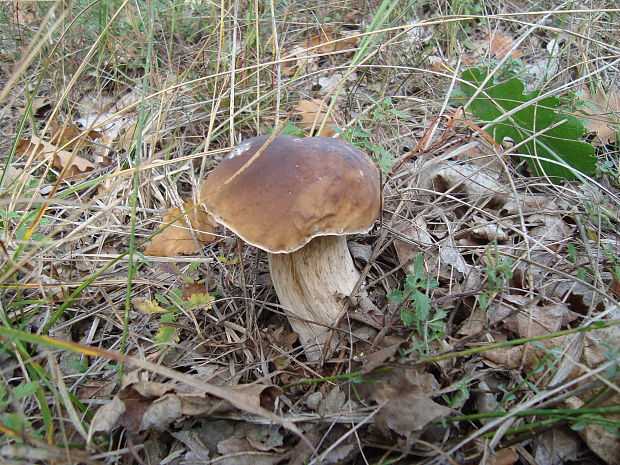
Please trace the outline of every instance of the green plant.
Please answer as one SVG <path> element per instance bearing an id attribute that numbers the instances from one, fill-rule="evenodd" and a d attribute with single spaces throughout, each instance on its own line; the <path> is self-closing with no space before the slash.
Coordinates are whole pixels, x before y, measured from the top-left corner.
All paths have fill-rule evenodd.
<path id="1" fill-rule="evenodd" d="M 0 384 L 0 412 L 2 412 L 0 419 L 1 424 L 16 431 L 22 431 L 26 429 L 32 430 L 32 425 L 21 412 L 7 412 L 8 408 L 21 400 L 36 393 L 39 388 L 39 382 L 31 381 L 14 387 L 9 392 L 6 385 Z M 40 434 L 36 431 L 32 431 L 36 438 L 41 439 Z"/>
<path id="2" fill-rule="evenodd" d="M 176 322 L 178 313 L 188 311 L 200 307 L 207 309 L 211 307 L 210 303 L 214 301 L 215 297 L 207 293 L 201 294 L 193 294 L 184 300 L 181 289 L 173 289 L 165 296 L 161 294 L 155 294 L 155 300 L 150 300 L 140 301 L 137 305 L 138 308 L 148 314 L 160 314 L 159 321 L 159 327 L 154 339 L 159 348 L 163 349 L 169 345 L 178 341 L 178 332 L 174 324 Z"/>
<path id="3" fill-rule="evenodd" d="M 484 4 L 475 0 L 452 0 L 450 4 L 450 13 L 454 15 L 463 16 L 479 16 L 484 14 Z M 475 22 L 475 19 L 471 19 L 460 23 L 462 28 L 463 32 L 467 33 L 471 32 L 472 27 Z M 484 21 L 484 18 L 479 20 Z"/>
<path id="4" fill-rule="evenodd" d="M 593 270 L 589 267 L 582 265 L 579 261 L 577 250 L 573 243 L 566 243 L 567 251 L 569 256 L 569 260 L 575 267 L 577 271 L 577 276 L 581 281 L 586 281 L 588 276 L 593 276 L 594 274 Z"/>
<path id="5" fill-rule="evenodd" d="M 400 318 L 404 325 L 414 327 L 418 335 L 423 340 L 421 344 L 415 337 L 413 340 L 416 351 L 427 354 L 429 350 L 428 343 L 440 339 L 445 335 L 445 319 L 447 312 L 442 309 L 433 310 L 428 292 L 439 285 L 438 281 L 425 275 L 423 255 L 418 253 L 413 261 L 414 273 L 406 276 L 403 290 L 393 290 L 388 295 L 388 299 L 401 305 Z"/>
<path id="6" fill-rule="evenodd" d="M 456 409 L 462 407 L 465 403 L 470 397 L 469 385 L 470 379 L 464 378 L 453 383 L 448 389 L 453 391 L 453 395 L 443 395 L 442 398 L 450 408 Z"/>
<path id="7" fill-rule="evenodd" d="M 370 108 L 365 114 L 358 117 L 359 125 L 347 127 L 345 130 L 334 128 L 342 137 L 362 149 L 367 150 L 372 154 L 375 161 L 383 172 L 390 173 L 392 169 L 394 161 L 394 157 L 382 144 L 374 142 L 375 138 L 372 131 L 363 125 L 364 123 L 377 124 L 392 128 L 390 121 L 393 118 L 400 119 L 407 118 L 408 115 L 393 108 L 393 104 L 391 98 L 386 98 L 376 101 L 368 97 L 372 104 Z"/>
<path id="8" fill-rule="evenodd" d="M 540 98 L 542 92 L 538 90 L 524 95 L 524 83 L 516 77 L 496 84 L 494 76 L 490 76 L 488 68 L 472 68 L 463 72 L 460 89 L 469 101 L 466 107 L 486 124 L 486 130 L 497 143 L 502 143 L 507 137 L 515 143 L 515 153 L 520 154 L 526 161 L 534 174 L 549 177 L 553 182 L 576 179 L 582 174 L 594 175 L 596 167 L 596 159 L 593 146 L 579 139 L 586 132 L 583 122 L 574 116 L 566 113 L 562 100 L 555 96 Z M 523 108 L 513 112 L 518 106 Z"/>
<path id="9" fill-rule="evenodd" d="M 474 0 L 451 0 L 448 5 L 450 17 L 443 25 L 445 29 L 445 39 L 447 43 L 447 47 L 451 54 L 459 53 L 460 47 L 464 46 L 474 51 L 475 47 L 471 39 L 473 29 L 479 23 L 485 23 L 486 19 L 482 16 L 484 13 L 484 4 Z"/>
<path id="10" fill-rule="evenodd" d="M 527 83 L 534 77 L 520 58 L 515 58 L 510 56 L 503 61 L 503 62 L 495 58 L 486 58 L 482 60 L 483 63 L 486 68 L 498 68 L 495 77 L 497 81 L 505 81 L 515 77 L 526 83 Z"/>
<path id="11" fill-rule="evenodd" d="M 486 266 L 487 284 L 486 290 L 478 296 L 479 305 L 484 310 L 488 309 L 491 303 L 496 296 L 507 288 L 512 277 L 512 260 L 508 258 L 501 258 L 496 248 L 493 257 L 488 247 L 486 251 L 488 265 Z"/>

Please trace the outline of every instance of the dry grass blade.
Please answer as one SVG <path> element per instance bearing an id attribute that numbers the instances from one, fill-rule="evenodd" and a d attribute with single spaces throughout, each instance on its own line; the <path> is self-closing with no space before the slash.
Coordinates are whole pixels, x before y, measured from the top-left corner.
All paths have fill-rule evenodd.
<path id="1" fill-rule="evenodd" d="M 22 340 L 45 345 L 51 347 L 68 349 L 89 356 L 101 357 L 109 360 L 113 360 L 161 375 L 173 380 L 177 381 L 224 400 L 242 411 L 257 415 L 275 423 L 283 426 L 303 438 L 301 431 L 290 421 L 280 417 L 258 405 L 247 402 L 247 397 L 233 389 L 226 389 L 201 381 L 195 377 L 189 376 L 168 368 L 136 357 L 129 356 L 95 347 L 61 340 L 43 336 L 33 335 L 6 328 L 0 328 L 0 333 L 4 337 L 16 340 Z"/>

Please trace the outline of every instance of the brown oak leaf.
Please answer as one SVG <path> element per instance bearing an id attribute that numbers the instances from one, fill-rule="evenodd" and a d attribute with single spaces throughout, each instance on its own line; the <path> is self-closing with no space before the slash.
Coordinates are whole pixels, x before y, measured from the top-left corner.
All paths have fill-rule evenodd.
<path id="1" fill-rule="evenodd" d="M 199 205 L 153 238 L 151 242 L 145 249 L 144 254 L 150 256 L 172 257 L 196 253 L 206 242 L 210 242 L 214 240 L 215 223 L 207 212 Z M 183 205 L 182 209 L 175 207 L 171 208 L 163 218 L 163 224 L 161 228 L 181 215 L 185 211 L 189 210 L 194 205 L 192 201 L 186 201 Z"/>

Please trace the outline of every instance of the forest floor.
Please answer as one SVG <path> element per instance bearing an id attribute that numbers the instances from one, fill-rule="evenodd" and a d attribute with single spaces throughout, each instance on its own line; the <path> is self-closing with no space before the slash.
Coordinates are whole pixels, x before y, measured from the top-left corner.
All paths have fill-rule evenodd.
<path id="1" fill-rule="evenodd" d="M 2 2 L 0 6 L 0 458 L 2 464 L 435 464 L 542 465 L 620 463 L 620 225 L 620 11 L 614 1 L 561 2 L 404 1 L 119 0 L 75 2 Z M 225 227 L 213 226 L 199 199 L 202 181 L 233 147 L 248 138 L 275 131 L 290 135 L 342 137 L 374 159 L 382 174 L 383 210 L 369 233 L 347 236 L 349 249 L 361 276 L 343 319 L 334 323 L 338 349 L 315 361 L 306 356 L 273 289 L 266 252 L 244 243 Z"/>

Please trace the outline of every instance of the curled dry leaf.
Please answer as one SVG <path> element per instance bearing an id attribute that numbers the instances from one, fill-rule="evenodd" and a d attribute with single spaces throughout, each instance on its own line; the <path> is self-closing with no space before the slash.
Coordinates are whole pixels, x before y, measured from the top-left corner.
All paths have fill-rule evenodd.
<path id="1" fill-rule="evenodd" d="M 210 459 L 209 449 L 204 444 L 197 433 L 192 431 L 183 430 L 176 432 L 171 432 L 171 435 L 185 445 L 188 451 L 184 454 L 184 463 L 209 463 Z"/>
<path id="2" fill-rule="evenodd" d="M 134 432 L 142 431 L 151 428 L 160 428 L 185 417 L 196 417 L 235 411 L 234 407 L 224 400 L 206 394 L 174 383 L 163 383 L 139 380 L 140 374 L 136 372 L 130 372 L 127 376 L 123 387 L 117 396 L 110 402 L 101 407 L 96 413 L 91 423 L 89 437 L 100 432 L 109 432 L 117 426 L 122 426 Z M 242 385 L 225 388 L 238 397 L 242 395 L 245 399 L 245 403 L 273 410 L 274 400 L 283 392 L 278 386 L 252 384 L 254 385 Z"/>
<path id="3" fill-rule="evenodd" d="M 208 213 L 199 205 L 173 224 L 154 237 L 150 244 L 146 247 L 144 254 L 150 256 L 172 257 L 196 253 L 206 242 L 210 242 L 214 240 L 213 232 L 215 231 L 215 224 Z M 169 223 L 186 211 L 193 207 L 193 202 L 187 200 L 183 205 L 183 210 L 176 207 L 169 209 L 168 213 L 163 217 L 163 224 Z"/>
<path id="4" fill-rule="evenodd" d="M 30 110 L 36 118 L 44 118 L 46 113 L 52 110 L 52 101 L 48 97 L 42 96 L 40 97 L 36 97 L 32 100 Z M 24 115 L 26 112 L 26 106 L 20 107 L 16 112 L 20 115 Z"/>
<path id="5" fill-rule="evenodd" d="M 296 124 L 302 128 L 310 131 L 311 135 L 331 137 L 337 133 L 331 126 L 336 126 L 336 123 L 331 115 L 327 116 L 327 107 L 324 102 L 317 100 L 303 100 L 295 107 L 295 111 L 300 117 L 300 121 Z M 315 134 L 313 134 L 323 123 L 325 120 L 325 125 Z"/>
<path id="6" fill-rule="evenodd" d="M 191 282 L 189 283 L 185 283 L 182 287 L 182 294 L 183 300 L 188 301 L 195 301 L 199 299 L 205 299 L 211 297 L 205 287 L 204 283 L 196 282 Z"/>
<path id="7" fill-rule="evenodd" d="M 21 169 L 17 168 L 13 166 L 9 166 L 4 174 L 6 181 L 9 186 L 14 182 L 18 182 L 23 185 L 29 185 L 31 178 L 30 174 Z"/>
<path id="8" fill-rule="evenodd" d="M 519 459 L 519 455 L 515 451 L 511 449 L 505 448 L 506 449 L 501 449 L 491 454 L 490 458 L 487 462 L 488 465 L 512 465 L 516 463 Z"/>
<path id="9" fill-rule="evenodd" d="M 78 150 L 84 146 L 86 141 L 93 140 L 98 138 L 102 135 L 97 131 L 92 130 L 88 131 L 85 131 L 74 125 L 66 126 L 60 125 L 55 121 L 51 121 L 49 127 L 50 143 L 59 147 L 65 150 Z"/>
<path id="10" fill-rule="evenodd" d="M 620 92 L 615 92 L 605 93 L 600 90 L 593 94 L 586 89 L 582 98 L 589 101 L 591 105 L 579 107 L 588 114 L 589 121 L 586 127 L 590 132 L 596 132 L 598 137 L 602 143 L 606 144 L 611 143 L 616 139 L 616 134 L 618 130 L 618 124 L 620 124 Z"/>
<path id="11" fill-rule="evenodd" d="M 128 151 L 135 142 L 135 137 L 137 117 L 137 112 L 134 105 L 141 100 L 140 89 L 135 89 L 125 93 L 119 98 L 108 93 L 92 92 L 86 93 L 78 103 L 77 107 L 80 117 L 77 121 L 84 127 L 98 127 L 100 135 L 97 146 L 94 150 L 94 157 L 97 162 L 103 164 L 111 163 L 109 156 L 113 150 L 119 151 L 123 150 Z M 146 141 L 147 137 L 143 136 L 142 140 Z"/>
<path id="12" fill-rule="evenodd" d="M 326 31 L 319 34 L 314 34 L 307 38 L 302 44 L 302 46 L 308 49 L 316 50 L 317 53 L 327 53 L 352 49 L 356 47 L 359 41 L 359 37 L 355 36 L 346 37 L 338 33 Z"/>
<path id="13" fill-rule="evenodd" d="M 559 364 L 554 376 L 554 380 L 570 380 L 582 375 L 587 371 L 598 367 L 609 360 L 609 355 L 605 352 L 607 347 L 617 347 L 620 342 L 620 329 L 617 325 L 612 327 L 592 330 L 580 335 L 568 335 L 512 347 L 505 347 L 486 351 L 482 353 L 483 357 L 494 364 L 503 366 L 508 369 L 523 369 L 530 372 L 541 365 L 545 359 L 559 360 Z M 551 334 L 558 325 L 552 322 L 552 318 L 541 317 L 538 325 L 538 329 L 542 328 L 541 322 L 549 326 L 542 334 Z M 572 317 L 569 313 L 557 318 L 568 322 Z M 579 364 L 574 363 L 575 359 L 579 360 Z M 527 329 L 521 329 L 527 334 Z"/>
<path id="14" fill-rule="evenodd" d="M 488 313 L 489 319 L 493 325 L 501 320 L 505 327 L 516 334 L 519 338 L 539 336 L 559 331 L 569 323 L 578 318 L 578 315 L 570 311 L 566 305 L 561 303 L 553 303 L 541 306 L 533 305 L 526 296 L 508 295 L 503 298 L 501 302 L 489 309 Z"/>
<path id="15" fill-rule="evenodd" d="M 319 34 L 312 35 L 300 44 L 294 46 L 289 50 L 282 53 L 286 57 L 292 56 L 296 59 L 283 68 L 283 73 L 288 76 L 292 75 L 298 71 L 306 71 L 318 62 L 318 55 L 328 53 L 341 52 L 356 48 L 360 38 L 356 36 L 346 37 L 334 32 L 326 31 Z"/>
<path id="16" fill-rule="evenodd" d="M 518 58 L 524 55 L 523 53 L 517 49 L 513 49 L 513 40 L 504 34 L 497 32 L 488 32 L 484 39 L 485 44 L 488 46 L 489 53 L 493 58 L 501 59 L 508 55 L 509 55 L 513 58 Z"/>
<path id="17" fill-rule="evenodd" d="M 335 73 L 328 75 L 320 76 L 314 81 L 313 90 L 316 96 L 324 96 L 329 95 L 337 89 L 338 87 L 343 85 L 343 79 L 346 82 L 355 82 L 359 76 L 354 72 L 346 75 L 339 73 Z"/>
<path id="18" fill-rule="evenodd" d="M 412 433 L 422 429 L 431 422 L 451 414 L 451 409 L 434 402 L 431 397 L 433 392 L 438 390 L 439 384 L 431 374 L 413 369 L 395 369 L 384 373 L 368 376 L 372 378 L 378 378 L 380 382 L 369 386 L 372 399 L 382 408 L 375 416 L 375 420 L 378 425 L 391 430 L 403 436 L 408 436 Z"/>
<path id="19" fill-rule="evenodd" d="M 54 167 L 59 170 L 66 169 L 66 176 L 70 177 L 85 173 L 94 169 L 95 165 L 91 162 L 66 150 L 61 150 L 58 146 L 32 135 L 29 139 L 22 139 L 18 142 L 16 154 L 19 157 L 32 157 L 42 161 L 46 161 L 51 160 Z"/>
<path id="20" fill-rule="evenodd" d="M 446 192 L 458 197 L 463 197 L 468 201 L 472 203 L 491 197 L 492 201 L 490 206 L 504 204 L 506 200 L 506 188 L 504 184 L 485 171 L 481 171 L 479 167 L 468 163 L 459 163 L 451 161 L 434 162 L 434 160 L 420 173 L 420 187 L 429 191 Z"/>
<path id="21" fill-rule="evenodd" d="M 581 437 L 591 450 L 609 465 L 617 465 L 620 461 L 620 439 L 617 434 L 617 429 L 614 433 L 613 427 L 607 427 L 592 421 L 593 422 L 586 422 L 584 428 L 578 432 Z M 616 406 L 620 405 L 620 394 L 614 392 L 596 406 L 603 407 Z M 573 409 L 583 408 L 584 404 L 582 400 L 575 397 L 570 397 L 566 402 L 568 408 Z M 620 415 L 614 414 L 604 416 L 608 421 L 617 423 L 620 419 Z"/>
<path id="22" fill-rule="evenodd" d="M 282 454 L 271 452 L 265 452 L 258 449 L 252 444 L 250 440 L 246 438 L 229 438 L 221 440 L 218 444 L 217 449 L 222 456 L 217 458 L 217 463 L 224 465 L 274 465 L 282 461 Z"/>
<path id="23" fill-rule="evenodd" d="M 555 428 L 551 430 L 543 431 L 542 434 L 536 436 L 534 443 L 534 454 L 536 463 L 552 465 L 562 465 L 576 461 L 580 446 L 580 440 L 576 433 L 567 428 Z"/>
<path id="24" fill-rule="evenodd" d="M 488 144 L 478 141 L 474 141 L 461 146 L 451 151 L 451 159 L 460 162 L 465 162 L 471 165 L 479 167 L 480 170 L 490 175 L 495 179 L 499 178 L 505 170 L 505 168 L 508 156 L 494 148 Z"/>

